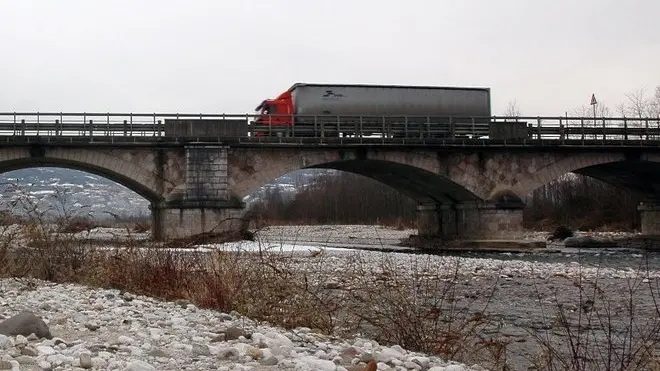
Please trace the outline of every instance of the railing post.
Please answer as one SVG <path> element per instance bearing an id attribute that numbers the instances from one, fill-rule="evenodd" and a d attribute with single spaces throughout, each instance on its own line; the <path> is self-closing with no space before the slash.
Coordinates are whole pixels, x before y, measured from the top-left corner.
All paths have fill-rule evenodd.
<path id="1" fill-rule="evenodd" d="M 541 120 L 539 116 L 537 116 L 537 139 L 540 140 L 542 139 L 541 130 Z"/>
<path id="2" fill-rule="evenodd" d="M 340 120 L 340 116 L 338 115 L 336 120 L 337 124 L 337 137 L 341 137 Z"/>
<path id="3" fill-rule="evenodd" d="M 409 116 L 404 116 L 404 137 L 407 139 L 409 136 L 408 117 Z"/>
<path id="4" fill-rule="evenodd" d="M 63 134 L 63 114 L 64 113 L 60 112 L 60 126 L 59 131 L 62 136 Z"/>
<path id="5" fill-rule="evenodd" d="M 111 136 L 110 129 L 110 116 L 109 112 L 107 112 L 106 121 L 106 136 Z"/>
<path id="6" fill-rule="evenodd" d="M 649 119 L 647 118 L 645 118 L 645 127 L 646 139 L 648 142 L 649 138 Z"/>
<path id="7" fill-rule="evenodd" d="M 60 123 L 59 119 L 56 119 L 55 122 L 55 136 L 59 136 L 60 132 L 59 134 L 59 123 Z"/>
<path id="8" fill-rule="evenodd" d="M 162 129 L 162 120 L 157 120 L 157 128 L 158 132 L 157 130 L 158 135 L 156 136 L 161 137 Z"/>
<path id="9" fill-rule="evenodd" d="M 564 126 L 561 116 L 559 119 L 559 124 L 560 140 L 563 146 L 564 142 Z"/>
<path id="10" fill-rule="evenodd" d="M 89 121 L 89 131 L 90 139 L 94 138 L 93 137 L 93 121 L 91 118 Z"/>
<path id="11" fill-rule="evenodd" d="M 39 136 L 40 132 L 40 116 L 39 112 L 37 112 L 36 133 L 37 136 Z"/>
<path id="12" fill-rule="evenodd" d="M 17 122 L 16 121 L 16 112 L 14 112 L 13 115 L 13 135 L 16 135 L 16 129 L 17 131 L 16 126 Z"/>
<path id="13" fill-rule="evenodd" d="M 123 135 L 124 137 L 128 136 L 127 133 L 128 132 L 127 123 L 128 123 L 127 120 L 123 120 Z"/>
<path id="14" fill-rule="evenodd" d="M 450 138 L 455 138 L 455 122 L 454 124 L 451 114 L 449 117 L 449 122 Z"/>
<path id="15" fill-rule="evenodd" d="M 83 113 L 83 119 L 82 121 L 83 125 L 82 132 L 79 131 L 78 134 L 82 136 L 86 135 L 87 130 L 86 127 L 87 124 L 86 113 Z"/>
<path id="16" fill-rule="evenodd" d="M 359 136 L 362 143 L 363 133 L 363 116 L 359 116 Z"/>
<path id="17" fill-rule="evenodd" d="M 627 121 L 627 119 L 624 115 L 624 140 L 627 141 L 628 139 Z"/>
<path id="18" fill-rule="evenodd" d="M 603 135 L 602 134 L 603 144 L 606 140 L 606 121 L 604 117 L 602 119 Z"/>
<path id="19" fill-rule="evenodd" d="M 131 112 L 129 116 L 130 124 L 130 136 L 133 136 L 133 115 Z"/>
<path id="20" fill-rule="evenodd" d="M 26 126 L 25 119 L 21 119 L 21 135 L 24 136 L 25 136 Z"/>
<path id="21" fill-rule="evenodd" d="M 430 116 L 427 116 L 426 126 L 427 132 L 427 138 L 431 138 L 431 131 Z"/>
<path id="22" fill-rule="evenodd" d="M 382 128 L 383 138 L 388 137 L 390 136 L 388 132 L 386 135 L 386 129 L 385 116 L 382 116 Z"/>
<path id="23" fill-rule="evenodd" d="M 585 137 L 585 133 L 584 118 L 582 118 L 580 119 L 581 123 L 581 139 L 584 143 Z"/>

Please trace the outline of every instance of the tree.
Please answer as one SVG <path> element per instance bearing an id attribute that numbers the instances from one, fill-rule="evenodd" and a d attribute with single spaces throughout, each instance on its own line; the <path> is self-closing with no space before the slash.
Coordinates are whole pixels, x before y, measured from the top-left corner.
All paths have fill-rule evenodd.
<path id="1" fill-rule="evenodd" d="M 511 117 L 517 117 L 521 115 L 519 107 L 516 100 L 514 99 L 508 103 L 507 107 L 504 112 L 504 116 Z"/>
<path id="2" fill-rule="evenodd" d="M 642 118 L 650 114 L 650 101 L 646 97 L 645 89 L 641 88 L 631 93 L 625 95 L 628 101 L 627 107 L 627 111 L 630 116 L 635 116 L 639 118 Z"/>
<path id="3" fill-rule="evenodd" d="M 653 97 L 651 98 L 649 103 L 650 107 L 650 116 L 653 117 L 660 118 L 660 86 L 657 86 L 654 93 Z"/>

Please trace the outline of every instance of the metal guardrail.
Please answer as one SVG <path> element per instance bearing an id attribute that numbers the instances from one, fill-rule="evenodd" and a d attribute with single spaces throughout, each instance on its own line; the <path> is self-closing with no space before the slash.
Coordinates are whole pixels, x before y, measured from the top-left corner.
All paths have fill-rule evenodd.
<path id="1" fill-rule="evenodd" d="M 376 116 L 294 116 L 242 114 L 179 114 L 139 113 L 104 113 L 0 112 L 0 142 L 31 141 L 36 137 L 51 142 L 107 141 L 128 142 L 173 141 L 192 140 L 213 142 L 229 140 L 247 143 L 336 143 L 339 137 L 341 143 L 423 143 L 433 143 L 459 140 L 468 142 L 495 143 L 502 140 L 517 141 L 548 141 L 561 144 L 569 142 L 600 143 L 613 142 L 651 142 L 660 140 L 660 118 L 596 117 L 504 117 L 500 116 L 482 117 Z M 295 121 L 295 125 L 284 124 Z"/>

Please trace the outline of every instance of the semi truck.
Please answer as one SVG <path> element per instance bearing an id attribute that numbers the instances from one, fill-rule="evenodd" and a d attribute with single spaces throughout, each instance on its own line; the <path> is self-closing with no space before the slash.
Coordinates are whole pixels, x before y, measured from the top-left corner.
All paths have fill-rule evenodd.
<path id="1" fill-rule="evenodd" d="M 491 113 L 490 88 L 375 85 L 323 84 L 307 83 L 297 83 L 275 98 L 263 100 L 256 108 L 256 118 L 251 124 L 256 128 L 252 131 L 260 135 L 295 136 L 379 135 L 391 137 L 404 136 L 419 136 L 442 137 L 481 133 L 487 135 Z"/>

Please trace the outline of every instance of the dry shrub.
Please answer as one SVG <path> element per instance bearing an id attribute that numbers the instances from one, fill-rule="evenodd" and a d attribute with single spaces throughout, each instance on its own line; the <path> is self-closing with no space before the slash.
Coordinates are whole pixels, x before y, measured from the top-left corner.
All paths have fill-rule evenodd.
<path id="1" fill-rule="evenodd" d="M 88 232 L 95 228 L 99 226 L 99 224 L 90 218 L 86 217 L 76 217 L 68 219 L 59 218 L 56 222 L 60 233 L 71 233 Z"/>
<path id="2" fill-rule="evenodd" d="M 494 338 L 481 336 L 487 326 L 491 326 L 492 322 L 487 313 L 493 291 L 477 296 L 470 295 L 464 290 L 465 278 L 459 274 L 460 260 L 455 260 L 442 266 L 433 265 L 431 258 L 425 260 L 412 256 L 409 263 L 410 274 L 403 274 L 395 262 L 385 254 L 377 264 L 370 264 L 356 256 L 353 268 L 357 280 L 350 293 L 349 313 L 360 321 L 360 328 L 366 329 L 368 335 L 383 343 L 400 345 L 408 349 L 439 355 L 445 358 L 465 362 L 483 362 L 496 369 L 504 368 L 506 361 L 506 343 Z"/>
<path id="3" fill-rule="evenodd" d="M 151 222 L 146 220 L 142 220 L 144 221 L 139 221 L 133 224 L 133 226 L 129 229 L 134 233 L 144 233 L 150 230 L 151 228 Z"/>
<path id="4" fill-rule="evenodd" d="M 641 370 L 660 371 L 660 286 L 659 280 L 647 278 L 647 270 L 640 266 L 634 277 L 624 280 L 622 287 L 608 287 L 599 277 L 587 278 L 581 275 L 570 284 L 561 285 L 561 290 L 574 290 L 570 302 L 561 301 L 556 291 L 551 293 L 541 293 L 537 290 L 539 305 L 543 308 L 543 297 L 551 297 L 552 308 L 547 309 L 549 315 L 545 322 L 549 324 L 548 329 L 534 333 L 541 350 L 532 363 L 538 370 L 613 371 Z M 646 305 L 639 299 L 648 296 L 652 298 L 653 306 Z"/>

